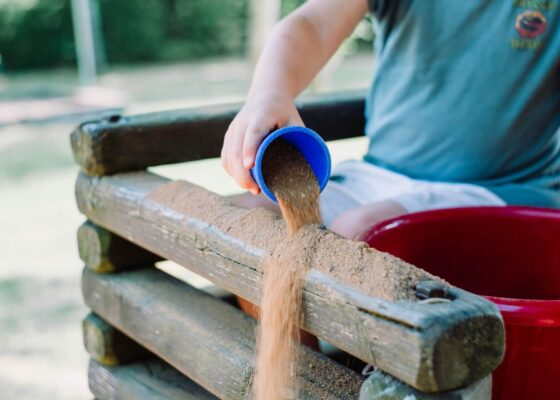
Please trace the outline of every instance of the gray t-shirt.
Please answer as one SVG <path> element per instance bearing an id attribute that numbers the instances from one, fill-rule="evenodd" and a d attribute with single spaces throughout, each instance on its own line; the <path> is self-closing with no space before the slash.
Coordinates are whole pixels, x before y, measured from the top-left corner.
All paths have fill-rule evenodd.
<path id="1" fill-rule="evenodd" d="M 370 0 L 376 35 L 375 49 L 377 58 L 375 73 L 366 109 L 366 133 L 370 139 L 367 161 L 418 179 L 479 184 L 487 187 L 510 204 L 560 207 L 560 1 L 530 0 Z"/>

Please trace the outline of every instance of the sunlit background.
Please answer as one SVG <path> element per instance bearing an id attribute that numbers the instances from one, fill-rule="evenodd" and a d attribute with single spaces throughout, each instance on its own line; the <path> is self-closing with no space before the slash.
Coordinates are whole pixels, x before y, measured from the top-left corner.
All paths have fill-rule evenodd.
<path id="1" fill-rule="evenodd" d="M 87 355 L 82 346 L 80 322 L 88 312 L 82 303 L 79 282 L 82 265 L 77 255 L 75 232 L 84 219 L 74 205 L 73 186 L 77 171 L 71 156 L 68 135 L 80 121 L 102 117 L 116 112 L 130 114 L 200 106 L 242 100 L 248 87 L 254 62 L 266 36 L 276 21 L 304 1 L 296 0 L 0 0 L 0 399 L 91 399 L 86 374 Z M 373 64 L 371 48 L 372 32 L 368 21 L 364 20 L 310 87 L 308 93 L 364 88 L 368 85 Z M 170 167 L 160 167 L 157 171 L 175 178 L 183 177 L 222 193 L 233 193 L 237 188 L 214 160 Z M 351 156 L 359 156 L 365 143 L 359 139 L 335 145 L 332 149 L 334 161 Z"/>

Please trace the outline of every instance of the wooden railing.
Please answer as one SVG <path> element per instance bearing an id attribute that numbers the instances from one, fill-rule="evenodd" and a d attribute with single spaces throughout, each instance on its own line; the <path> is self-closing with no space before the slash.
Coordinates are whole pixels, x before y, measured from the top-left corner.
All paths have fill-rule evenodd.
<path id="1" fill-rule="evenodd" d="M 128 352 L 135 357 L 101 357 L 93 338 L 105 336 L 85 334 L 86 347 L 95 361 L 90 365 L 90 385 L 97 398 L 109 398 L 103 386 L 110 380 L 114 393 L 148 393 L 142 385 L 124 382 L 157 368 L 158 373 L 149 378 L 157 381 L 161 392 L 202 390 L 199 386 L 221 399 L 247 399 L 254 368 L 254 321 L 235 307 L 150 267 L 157 260 L 169 258 L 226 290 L 258 304 L 262 285 L 262 260 L 284 236 L 282 221 L 274 214 L 263 209 L 246 210 L 233 206 L 227 199 L 187 182 L 175 182 L 142 170 L 151 166 L 218 156 L 223 135 L 238 106 L 225 107 L 127 117 L 114 116 L 106 120 L 82 124 L 71 136 L 75 157 L 82 169 L 75 187 L 79 210 L 89 219 L 78 231 L 79 250 L 86 267 L 83 278 L 84 299 L 96 316 L 88 318 L 106 326 L 115 348 L 121 336 L 142 349 Z M 424 399 L 489 399 L 490 374 L 503 358 L 504 334 L 501 316 L 493 303 L 441 281 L 392 256 L 367 248 L 353 252 L 356 244 L 317 227 L 318 245 L 304 284 L 305 329 L 333 345 L 378 368 L 363 385 L 364 377 L 307 348 L 299 373 L 303 398 L 357 398 L 362 387 L 362 398 L 385 399 L 380 395 L 391 386 L 400 393 Z M 305 123 L 329 140 L 358 136 L 363 131 L 363 96 L 351 93 L 301 103 L 300 108 Z M 405 275 L 414 279 L 406 282 L 413 294 L 415 284 L 429 280 L 446 287 L 451 301 L 437 302 L 369 296 L 349 284 L 337 281 L 327 270 L 340 271 L 356 260 L 365 267 L 386 270 L 388 275 L 376 277 L 400 287 Z M 339 256 L 332 259 L 327 256 L 334 246 Z M 107 366 L 134 361 L 130 366 Z M 255 228 L 268 235 L 254 235 Z M 172 196 L 161 196 L 169 190 Z M 150 360 L 151 354 L 161 360 Z"/>

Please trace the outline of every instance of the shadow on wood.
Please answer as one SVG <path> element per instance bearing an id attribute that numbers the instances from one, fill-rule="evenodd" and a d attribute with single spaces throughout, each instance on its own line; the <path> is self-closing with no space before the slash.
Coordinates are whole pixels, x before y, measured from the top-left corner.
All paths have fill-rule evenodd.
<path id="1" fill-rule="evenodd" d="M 82 325 L 84 346 L 92 358 L 99 363 L 107 366 L 125 364 L 129 362 L 142 360 L 151 356 L 144 348 L 122 333 L 107 323 L 101 318 L 91 312 L 83 321 Z"/>
<path id="2" fill-rule="evenodd" d="M 112 273 L 135 268 L 142 268 L 148 266 L 153 266 L 155 262 L 163 260 L 162 258 L 144 249 L 101 227 L 96 225 L 90 221 L 87 221 L 79 227 L 77 234 L 78 248 L 79 256 L 86 266 L 93 271 L 103 273 Z"/>

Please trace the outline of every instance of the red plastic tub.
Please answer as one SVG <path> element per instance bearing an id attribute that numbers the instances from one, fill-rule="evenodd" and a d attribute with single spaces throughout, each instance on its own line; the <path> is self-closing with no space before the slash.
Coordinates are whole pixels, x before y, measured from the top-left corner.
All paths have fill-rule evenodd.
<path id="1" fill-rule="evenodd" d="M 553 399 L 560 398 L 560 211 L 525 207 L 484 207 L 439 210 L 411 214 L 386 221 L 375 226 L 363 237 L 369 245 L 379 250 L 390 253 L 447 280 L 454 285 L 486 297 L 498 305 L 506 326 L 506 354 L 503 362 L 493 375 L 493 400 L 514 400 Z"/>

